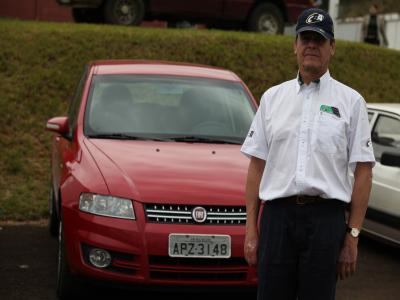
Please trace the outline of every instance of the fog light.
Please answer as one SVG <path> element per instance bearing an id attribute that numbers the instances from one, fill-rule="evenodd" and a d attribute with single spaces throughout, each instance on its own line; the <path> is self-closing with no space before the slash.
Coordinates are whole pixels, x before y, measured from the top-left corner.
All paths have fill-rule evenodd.
<path id="1" fill-rule="evenodd" d="M 111 263 L 111 255 L 105 250 L 96 248 L 92 248 L 89 253 L 89 257 L 90 263 L 99 268 L 104 268 L 108 267 Z"/>

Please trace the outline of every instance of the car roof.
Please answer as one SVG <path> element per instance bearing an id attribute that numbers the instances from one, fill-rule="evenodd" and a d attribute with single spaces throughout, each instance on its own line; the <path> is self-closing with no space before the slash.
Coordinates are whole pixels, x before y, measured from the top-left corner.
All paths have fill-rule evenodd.
<path id="1" fill-rule="evenodd" d="M 372 109 L 379 110 L 387 111 L 395 113 L 400 115 L 400 103 L 367 103 L 367 107 Z"/>
<path id="2" fill-rule="evenodd" d="M 220 68 L 210 66 L 186 63 L 163 61 L 141 60 L 99 60 L 90 62 L 89 65 L 94 67 L 94 74 L 105 75 L 139 74 L 144 75 L 170 75 L 177 76 L 198 77 L 241 82 L 240 78 L 231 71 Z"/>

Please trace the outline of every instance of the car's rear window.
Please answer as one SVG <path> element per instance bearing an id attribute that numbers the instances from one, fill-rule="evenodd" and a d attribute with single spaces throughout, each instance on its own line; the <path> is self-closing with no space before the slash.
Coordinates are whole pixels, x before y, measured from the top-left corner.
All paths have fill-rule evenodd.
<path id="1" fill-rule="evenodd" d="M 93 80 L 86 109 L 84 130 L 86 135 L 93 136 L 119 133 L 143 136 L 163 138 L 182 136 L 225 137 L 237 142 L 242 142 L 248 130 L 255 113 L 255 109 L 245 88 L 239 83 L 228 81 L 185 77 L 128 75 L 96 75 Z"/>

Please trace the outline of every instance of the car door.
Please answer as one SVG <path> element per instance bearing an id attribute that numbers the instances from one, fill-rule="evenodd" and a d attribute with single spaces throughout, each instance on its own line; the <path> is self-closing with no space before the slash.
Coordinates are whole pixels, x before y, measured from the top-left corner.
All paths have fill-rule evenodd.
<path id="1" fill-rule="evenodd" d="M 375 111 L 375 115 L 371 117 L 372 125 L 372 131 L 371 133 L 375 156 L 377 163 L 373 170 L 373 185 L 369 205 L 369 209 L 373 209 L 377 213 L 382 214 L 387 216 L 400 217 L 400 167 L 381 165 L 381 157 L 384 152 L 388 152 L 400 154 L 400 116 L 389 112 Z"/>
<path id="2" fill-rule="evenodd" d="M 153 13 L 160 14 L 167 14 L 182 17 L 182 18 L 201 17 L 205 18 L 208 17 L 214 17 L 219 16 L 222 12 L 222 7 L 224 0 L 171 0 L 167 1 L 163 0 L 152 0 L 150 3 L 151 7 L 150 9 Z"/>

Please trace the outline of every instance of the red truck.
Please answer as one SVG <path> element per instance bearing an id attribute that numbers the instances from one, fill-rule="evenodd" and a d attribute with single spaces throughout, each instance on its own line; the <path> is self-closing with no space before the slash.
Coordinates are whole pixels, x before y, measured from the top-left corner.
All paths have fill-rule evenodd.
<path id="1" fill-rule="evenodd" d="M 269 34 L 278 34 L 283 33 L 284 23 L 294 23 L 302 10 L 313 5 L 314 0 L 56 0 L 59 4 L 71 6 L 75 22 L 102 22 L 125 25 L 140 25 L 142 21 L 162 20 L 167 22 L 169 27 L 174 27 L 179 22 L 186 21 L 192 23 L 200 23 L 212 28 L 247 30 Z"/>

